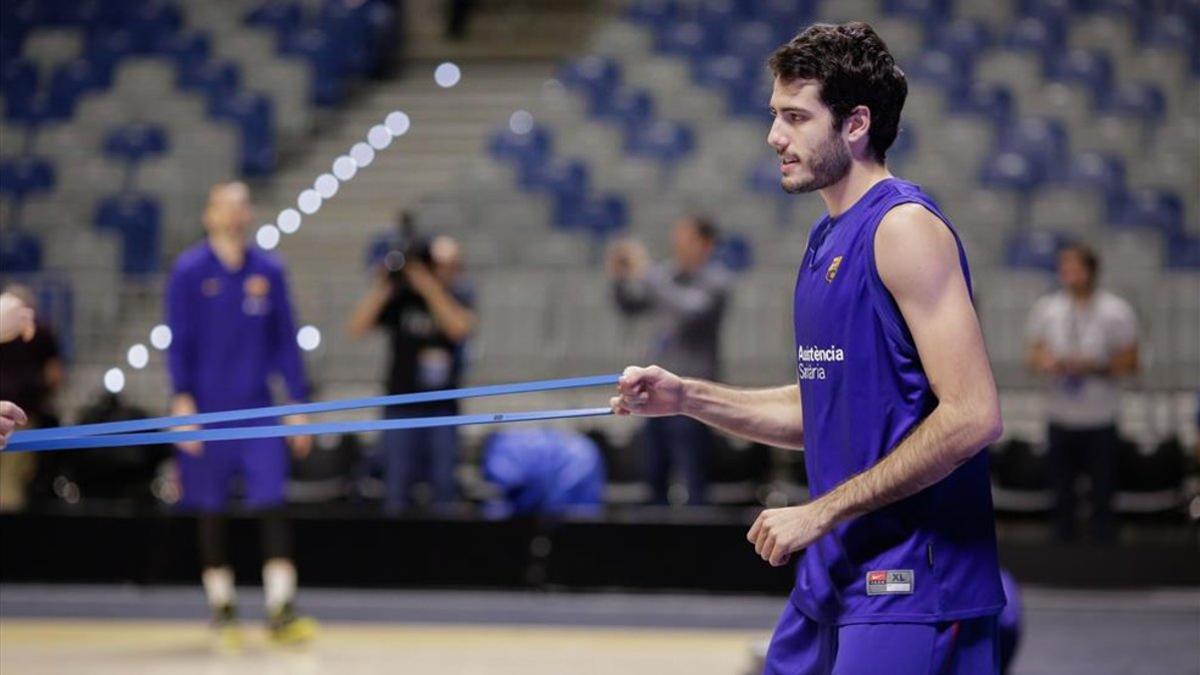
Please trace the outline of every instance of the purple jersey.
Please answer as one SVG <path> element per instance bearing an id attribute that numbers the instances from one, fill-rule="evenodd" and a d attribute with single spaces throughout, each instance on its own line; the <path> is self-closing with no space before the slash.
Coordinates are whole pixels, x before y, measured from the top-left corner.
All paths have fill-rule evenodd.
<path id="1" fill-rule="evenodd" d="M 269 405 L 271 401 L 269 378 L 273 372 L 282 375 L 291 398 L 298 401 L 307 398 L 308 389 L 296 340 L 296 334 L 283 265 L 274 257 L 253 247 L 247 249 L 243 267 L 233 272 L 225 268 L 206 241 L 184 252 L 178 259 L 169 279 L 166 300 L 166 317 L 173 336 L 167 359 L 175 393 L 191 393 L 200 412 Z"/>
<path id="2" fill-rule="evenodd" d="M 913 338 L 895 302 L 878 275 L 874 257 L 874 234 L 887 211 L 906 202 L 920 204 L 951 226 L 934 202 L 912 183 L 893 178 L 879 182 L 839 218 L 824 217 L 814 226 L 795 287 L 794 316 L 798 376 L 802 402 L 807 475 L 814 499 L 881 461 L 935 408 L 936 399 L 922 366 Z M 999 576 L 986 452 L 978 454 L 938 483 L 910 497 L 839 525 L 811 546 L 800 561 L 792 601 L 802 612 L 821 622 L 843 624 L 874 622 L 936 622 L 996 614 L 1005 603 Z M 970 287 L 966 256 L 959 242 L 960 261 Z"/>

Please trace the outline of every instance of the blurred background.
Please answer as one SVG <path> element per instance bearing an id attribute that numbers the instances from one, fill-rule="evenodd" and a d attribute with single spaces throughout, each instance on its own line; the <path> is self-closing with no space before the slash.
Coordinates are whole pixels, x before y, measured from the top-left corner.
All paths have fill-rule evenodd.
<path id="1" fill-rule="evenodd" d="M 975 299 L 1001 392 L 1006 436 L 989 450 L 1002 562 L 1022 589 L 1021 640 L 1010 673 L 1200 673 L 1200 2 L 1174 0 L 5 0 L 0 6 L 0 285 L 23 294 L 39 311 L 40 343 L 0 352 L 4 397 L 20 402 L 40 427 L 168 414 L 170 403 L 164 289 L 176 257 L 205 237 L 201 219 L 214 182 L 244 180 L 255 204 L 247 241 L 285 261 L 299 344 L 315 401 L 421 390 L 425 378 L 468 385 L 609 373 L 663 354 L 663 336 L 711 331 L 701 365 L 732 384 L 762 387 L 795 381 L 791 291 L 810 227 L 825 209 L 819 196 L 783 194 L 768 133 L 768 54 L 811 22 L 868 21 L 885 40 L 909 79 L 909 94 L 889 168 L 929 190 L 959 230 L 971 260 Z M 257 651 L 216 661 L 205 648 L 194 518 L 180 512 L 177 460 L 169 447 L 6 455 L 0 473 L 0 664 L 6 672 L 249 672 L 361 672 L 405 667 L 412 672 L 753 672 L 791 583 L 791 569 L 769 569 L 743 541 L 758 510 L 807 500 L 802 454 L 708 434 L 608 418 L 534 427 L 461 427 L 451 439 L 411 438 L 438 457 L 397 489 L 395 449 L 376 434 L 322 435 L 286 483 L 304 607 L 329 627 L 306 652 Z M 1098 285 L 1130 306 L 1137 366 L 1110 384 L 1120 402 L 1095 423 L 1118 429 L 1103 477 L 1086 458 L 1065 474 L 1048 447 L 1053 382 L 1029 365 L 1043 329 L 1034 305 L 1060 287 L 1060 249 L 1086 243 L 1099 257 Z M 408 324 L 380 319 L 406 282 L 403 259 L 424 259 L 473 320 L 467 335 L 449 341 L 449 363 L 415 358 Z M 714 310 L 695 323 L 668 302 L 638 302 L 639 283 L 701 267 L 720 270 Z M 463 401 L 463 413 L 607 405 L 606 389 Z M 258 544 L 253 516 L 233 508 L 230 552 L 241 583 L 257 583 Z M 418 377 L 398 384 L 388 363 L 412 358 Z M 1066 516 L 1104 528 L 1063 528 Z M 369 410 L 329 419 L 373 419 Z"/>

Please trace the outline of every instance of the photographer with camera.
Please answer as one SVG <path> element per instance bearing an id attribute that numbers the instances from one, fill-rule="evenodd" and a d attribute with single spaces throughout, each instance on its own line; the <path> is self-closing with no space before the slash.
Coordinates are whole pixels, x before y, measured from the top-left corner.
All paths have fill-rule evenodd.
<path id="1" fill-rule="evenodd" d="M 473 332 L 476 321 L 471 290 L 462 278 L 461 250 L 456 240 L 444 235 L 427 240 L 416 237 L 409 213 L 401 213 L 401 243 L 391 249 L 376 268 L 373 286 L 355 307 L 346 327 L 351 338 L 360 338 L 376 327 L 388 332 L 390 340 L 390 354 L 385 387 L 389 395 L 458 388 L 464 367 L 464 343 Z M 454 472 L 458 454 L 458 437 L 453 426 L 422 429 L 384 431 L 381 438 L 386 490 L 384 506 L 387 513 L 397 514 L 410 504 L 412 484 L 424 479 L 431 485 L 433 504 L 445 504 L 456 499 Z M 390 407 L 384 412 L 388 418 L 442 416 L 459 414 L 457 401 Z"/>

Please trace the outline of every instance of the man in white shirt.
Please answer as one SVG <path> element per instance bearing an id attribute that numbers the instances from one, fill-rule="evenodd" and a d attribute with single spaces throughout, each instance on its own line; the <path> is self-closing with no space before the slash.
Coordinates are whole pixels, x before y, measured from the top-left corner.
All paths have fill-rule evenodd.
<path id="1" fill-rule="evenodd" d="M 1128 302 L 1097 287 L 1099 261 L 1094 251 L 1084 244 L 1072 244 L 1059 253 L 1059 276 L 1063 289 L 1040 299 L 1032 310 L 1028 327 L 1029 346 L 1028 363 L 1033 370 L 1046 378 L 1049 396 L 1047 407 L 1050 462 L 1056 494 L 1056 526 L 1059 537 L 1067 540 L 1074 537 L 1075 485 L 1079 473 L 1087 473 L 1091 482 L 1092 525 L 1096 538 L 1104 542 L 1113 539 L 1111 504 L 1116 465 L 1117 431 L 1116 424 L 1120 401 L 1120 380 L 1138 370 L 1137 317 Z"/>

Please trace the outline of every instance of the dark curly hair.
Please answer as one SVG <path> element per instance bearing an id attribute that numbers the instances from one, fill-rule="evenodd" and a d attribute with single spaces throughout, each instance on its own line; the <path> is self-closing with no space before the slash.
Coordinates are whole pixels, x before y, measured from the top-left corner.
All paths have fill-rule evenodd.
<path id="1" fill-rule="evenodd" d="M 820 83 L 820 99 L 833 113 L 834 127 L 838 131 L 855 107 L 862 105 L 870 109 L 869 147 L 877 160 L 882 163 L 898 132 L 900 116 L 907 93 L 906 79 L 884 42 L 868 23 L 851 22 L 839 25 L 814 24 L 777 49 L 770 58 L 768 64 L 774 76 L 785 82 L 801 79 Z"/>

